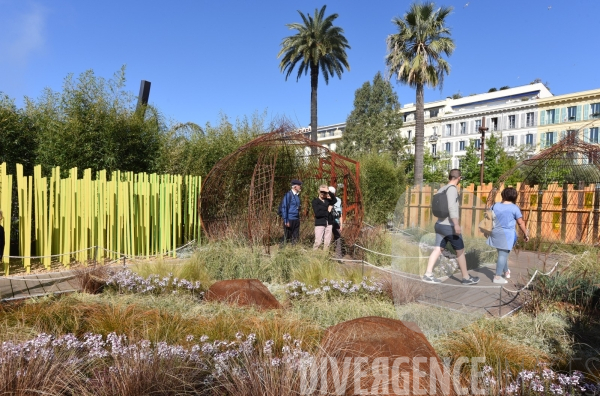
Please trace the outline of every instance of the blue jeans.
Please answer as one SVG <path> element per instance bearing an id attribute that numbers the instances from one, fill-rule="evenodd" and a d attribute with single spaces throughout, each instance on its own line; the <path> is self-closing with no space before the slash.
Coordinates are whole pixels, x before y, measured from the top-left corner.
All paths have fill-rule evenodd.
<path id="1" fill-rule="evenodd" d="M 508 272 L 508 258 L 510 251 L 511 250 L 497 249 L 498 254 L 496 270 L 496 275 L 498 276 L 502 276 L 507 270 Z"/>

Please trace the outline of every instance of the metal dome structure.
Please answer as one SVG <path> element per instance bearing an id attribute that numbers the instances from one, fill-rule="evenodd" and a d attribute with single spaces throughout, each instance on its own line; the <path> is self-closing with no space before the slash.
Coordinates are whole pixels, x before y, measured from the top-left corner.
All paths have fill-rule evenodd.
<path id="1" fill-rule="evenodd" d="M 523 161 L 510 171 L 505 174 L 496 182 L 487 200 L 488 203 L 500 201 L 500 194 L 504 186 L 513 185 L 519 193 L 517 203 L 520 207 L 531 237 L 542 243 L 575 244 L 595 245 L 599 242 L 600 222 L 600 145 L 582 142 L 578 137 L 578 131 L 567 131 L 560 142 L 532 157 Z"/>
<path id="2" fill-rule="evenodd" d="M 276 212 L 282 198 L 289 189 L 291 179 L 300 179 L 303 183 L 301 197 L 301 217 L 300 240 L 307 240 L 314 236 L 314 223 L 311 202 L 321 184 L 336 186 L 343 205 L 343 219 L 342 238 L 347 245 L 353 244 L 359 233 L 363 217 L 362 197 L 359 185 L 359 163 L 335 153 L 327 148 L 309 140 L 291 127 L 283 126 L 272 132 L 258 137 L 219 161 L 208 174 L 202 186 L 200 214 L 203 228 L 209 239 L 235 238 L 266 246 L 279 242 L 283 235 L 283 224 Z"/>

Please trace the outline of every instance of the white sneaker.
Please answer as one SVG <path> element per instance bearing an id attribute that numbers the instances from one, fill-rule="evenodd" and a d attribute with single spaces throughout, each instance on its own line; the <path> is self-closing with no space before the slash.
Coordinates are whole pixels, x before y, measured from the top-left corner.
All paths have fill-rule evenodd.
<path id="1" fill-rule="evenodd" d="M 508 269 L 505 273 L 505 278 L 508 279 L 510 278 L 510 270 Z"/>
<path id="2" fill-rule="evenodd" d="M 494 276 L 493 283 L 500 284 L 505 284 L 509 282 L 505 279 L 501 277 L 495 277 Z"/>

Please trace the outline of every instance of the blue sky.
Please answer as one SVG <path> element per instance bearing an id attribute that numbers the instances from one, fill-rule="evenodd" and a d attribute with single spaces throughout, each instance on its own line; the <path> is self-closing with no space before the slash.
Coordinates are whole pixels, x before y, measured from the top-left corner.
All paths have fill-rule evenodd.
<path id="1" fill-rule="evenodd" d="M 284 24 L 301 21 L 297 10 L 307 13 L 327 3 L 327 13 L 339 13 L 336 24 L 344 29 L 351 48 L 348 53 L 351 70 L 344 73 L 341 80 L 335 77 L 326 85 L 321 77 L 319 85 L 319 126 L 343 122 L 351 111 L 355 90 L 379 71 L 385 72 L 386 37 L 396 31 L 391 18 L 402 15 L 409 7 L 409 1 L 374 0 L 369 2 L 260 0 L 186 1 L 66 1 L 0 0 L 0 89 L 22 105 L 24 96 L 38 97 L 46 86 L 60 91 L 65 75 L 93 69 L 97 75 L 109 78 L 123 65 L 127 66 L 127 88 L 137 95 L 141 79 L 152 81 L 150 101 L 168 117 L 180 122 L 216 123 L 221 112 L 233 119 L 266 110 L 268 119 L 286 116 L 298 126 L 308 126 L 310 122 L 310 77 L 304 75 L 297 83 L 294 74 L 286 81 L 279 69 L 277 56 L 282 38 L 294 34 Z M 547 82 L 554 95 L 600 88 L 598 29 L 599 0 L 450 0 L 436 3 L 455 7 L 448 21 L 457 49 L 449 59 L 452 69 L 442 90 L 426 90 L 425 101 L 434 101 L 460 91 L 464 95 L 486 92 L 492 87 L 525 85 L 537 78 Z M 414 89 L 393 82 L 401 104 L 414 102 Z"/>

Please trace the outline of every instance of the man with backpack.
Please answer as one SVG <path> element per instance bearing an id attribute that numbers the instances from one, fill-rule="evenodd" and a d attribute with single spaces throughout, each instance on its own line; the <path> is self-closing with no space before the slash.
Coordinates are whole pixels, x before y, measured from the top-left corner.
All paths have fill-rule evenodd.
<path id="1" fill-rule="evenodd" d="M 299 240 L 300 218 L 300 208 L 301 202 L 299 196 L 301 190 L 302 182 L 299 180 L 295 179 L 291 181 L 291 190 L 286 193 L 283 198 L 279 207 L 278 215 L 283 218 L 284 232 L 283 241 L 284 245 L 289 240 L 293 245 Z"/>
<path id="2" fill-rule="evenodd" d="M 432 205 L 432 212 L 434 216 L 438 217 L 435 227 L 436 237 L 434 249 L 429 258 L 427 268 L 422 281 L 429 283 L 441 283 L 440 279 L 434 277 L 432 271 L 434 266 L 447 244 L 450 243 L 456 252 L 457 257 L 457 261 L 463 277 L 462 282 L 463 285 L 472 285 L 479 282 L 479 277 L 473 277 L 467 271 L 466 258 L 464 252 L 465 245 L 461 233 L 462 232 L 459 221 L 459 199 L 457 186 L 461 179 L 461 173 L 459 169 L 452 169 L 449 173 L 449 183 L 443 187 L 433 196 Z"/>

